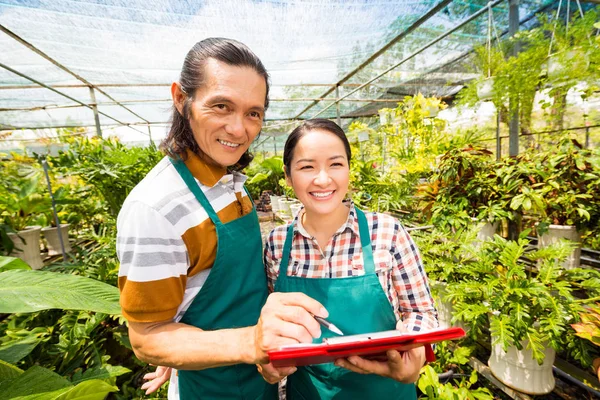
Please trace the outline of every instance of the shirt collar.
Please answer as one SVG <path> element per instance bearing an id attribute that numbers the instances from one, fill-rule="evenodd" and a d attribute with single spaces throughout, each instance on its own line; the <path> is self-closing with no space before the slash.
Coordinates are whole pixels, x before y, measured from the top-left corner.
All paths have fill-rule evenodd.
<path id="1" fill-rule="evenodd" d="M 334 236 L 335 235 L 342 233 L 349 229 L 356 235 L 359 236 L 359 231 L 358 220 L 356 214 L 356 210 L 354 204 L 352 200 L 346 200 L 342 203 L 351 209 L 350 210 L 346 222 L 335 232 Z M 312 236 L 307 232 L 302 223 L 302 216 L 304 213 L 304 208 L 302 208 L 294 219 L 294 232 L 299 233 L 307 238 L 312 238 Z"/>
<path id="2" fill-rule="evenodd" d="M 208 164 L 192 151 L 188 149 L 185 164 L 195 178 L 201 183 L 206 186 L 213 187 L 225 176 L 227 172 L 226 168 L 210 164 Z"/>

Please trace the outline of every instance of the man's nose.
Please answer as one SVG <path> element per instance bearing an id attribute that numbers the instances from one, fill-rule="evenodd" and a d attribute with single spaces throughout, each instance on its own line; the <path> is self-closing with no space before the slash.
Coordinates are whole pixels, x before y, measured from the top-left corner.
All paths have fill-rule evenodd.
<path id="1" fill-rule="evenodd" d="M 230 116 L 225 127 L 225 132 L 234 137 L 239 137 L 245 135 L 245 128 L 243 118 L 244 117 L 236 114 Z"/>

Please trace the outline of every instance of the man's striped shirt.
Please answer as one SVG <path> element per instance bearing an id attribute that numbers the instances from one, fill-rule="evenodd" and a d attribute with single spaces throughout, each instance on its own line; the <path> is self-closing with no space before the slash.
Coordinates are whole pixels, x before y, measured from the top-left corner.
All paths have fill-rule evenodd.
<path id="1" fill-rule="evenodd" d="M 131 192 L 124 203 L 117 220 L 117 252 L 120 262 L 119 279 L 122 313 L 130 321 L 138 322 L 179 321 L 203 285 L 216 258 L 217 240 L 215 227 L 207 213 L 186 185 L 169 160 L 165 156 Z M 252 209 L 252 203 L 242 188 L 247 177 L 237 172 L 228 175 L 226 169 L 207 164 L 194 154 L 188 151 L 188 158 L 185 163 L 222 222 L 226 223 L 249 213 Z"/>

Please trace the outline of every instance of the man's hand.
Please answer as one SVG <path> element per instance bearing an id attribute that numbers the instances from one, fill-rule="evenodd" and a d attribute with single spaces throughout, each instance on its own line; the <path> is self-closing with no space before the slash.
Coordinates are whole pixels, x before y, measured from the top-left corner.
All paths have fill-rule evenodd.
<path id="1" fill-rule="evenodd" d="M 311 343 L 313 339 L 321 336 L 320 324 L 314 319 L 313 314 L 326 318 L 328 314 L 324 307 L 315 300 L 302 293 L 283 293 L 277 292 L 270 295 L 261 311 L 261 315 L 257 324 L 254 328 L 255 363 L 260 364 L 268 363 L 267 351 L 274 350 L 285 345 L 300 343 Z"/>
<path id="2" fill-rule="evenodd" d="M 163 384 L 169 380 L 172 372 L 172 370 L 170 367 L 158 366 L 154 372 L 150 373 L 144 375 L 143 379 L 148 381 L 141 386 L 141 390 L 146 390 L 145 394 L 147 395 L 152 393 L 158 390 Z"/>
<path id="3" fill-rule="evenodd" d="M 268 364 L 257 364 L 257 368 L 259 373 L 263 376 L 264 380 L 270 384 L 276 383 L 280 381 L 284 378 L 296 372 L 297 368 L 295 367 L 275 367 L 270 363 Z"/>

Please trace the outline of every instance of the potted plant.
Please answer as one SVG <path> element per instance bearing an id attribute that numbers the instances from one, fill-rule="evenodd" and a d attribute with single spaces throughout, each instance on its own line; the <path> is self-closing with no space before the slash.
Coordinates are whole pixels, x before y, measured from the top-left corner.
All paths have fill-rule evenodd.
<path id="1" fill-rule="evenodd" d="M 539 222 L 537 229 L 540 247 L 545 247 L 561 239 L 568 239 L 577 245 L 574 250 L 565 261 L 563 267 L 568 268 L 575 268 L 579 266 L 581 247 L 581 233 L 596 226 L 600 218 L 600 171 L 590 162 L 591 152 L 583 147 L 576 141 L 566 137 L 562 139 L 558 153 L 547 153 L 541 157 L 538 163 L 541 179 L 533 188 L 543 200 L 543 208 L 539 216 Z"/>
<path id="2" fill-rule="evenodd" d="M 457 230 L 473 225 L 473 221 L 492 224 L 488 229 L 492 234 L 495 230 L 493 225 L 511 216 L 506 207 L 507 201 L 501 179 L 497 172 L 497 165 L 491 159 L 491 152 L 483 148 L 470 146 L 462 149 L 453 149 L 443 156 L 437 170 L 431 177 L 428 184 L 421 187 L 418 194 L 422 200 L 423 212 L 429 215 L 432 223 L 442 228 L 447 227 Z"/>
<path id="3" fill-rule="evenodd" d="M 71 200 L 68 186 L 60 186 L 53 194 L 58 218 L 60 222 L 60 228 L 57 227 L 54 215 L 52 208 L 47 209 L 40 220 L 43 220 L 45 227 L 40 230 L 46 240 L 48 256 L 62 254 L 61 239 L 66 253 L 70 252 L 71 248 L 69 240 L 69 231 L 71 224 L 79 222 L 79 216 L 73 212 L 69 212 L 69 204 L 73 204 L 77 201 Z M 60 230 L 60 239 L 59 237 Z"/>
<path id="4" fill-rule="evenodd" d="M 271 206 L 274 213 L 280 210 L 279 201 L 283 193 L 283 189 L 279 181 L 284 177 L 283 162 L 282 157 L 278 156 L 272 156 L 261 161 L 255 169 L 248 172 L 249 176 L 251 176 L 247 183 L 250 190 L 252 191 L 253 187 L 260 187 L 262 190 L 255 191 L 259 193 L 263 190 L 270 190 L 274 193 L 270 197 Z"/>
<path id="5" fill-rule="evenodd" d="M 13 242 L 13 249 L 10 255 L 21 258 L 34 269 L 42 268 L 43 263 L 40 253 L 40 233 L 41 227 L 35 224 L 42 212 L 48 209 L 49 205 L 48 198 L 39 193 L 41 175 L 30 160 L 17 156 L 14 160 L 5 162 L 5 167 L 1 178 L 6 189 L 0 193 L 0 216 L 6 225 L 10 226 L 16 233 L 7 233 L 7 237 Z"/>
<path id="6" fill-rule="evenodd" d="M 489 366 L 493 374 L 506 385 L 524 393 L 541 394 L 552 391 L 554 384 L 552 369 L 555 351 L 567 349 L 574 337 L 569 325 L 569 320 L 577 320 L 581 305 L 571 294 L 575 288 L 568 272 L 561 268 L 559 260 L 564 259 L 570 251 L 569 244 L 559 243 L 547 248 L 527 252 L 527 258 L 534 262 L 538 261 L 539 269 L 535 274 L 523 259 L 530 245 L 524 234 L 516 241 L 508 241 L 496 235 L 493 241 L 484 242 L 477 252 L 477 257 L 473 263 L 478 279 L 464 282 L 449 288 L 452 298 L 456 299 L 457 314 L 475 326 L 487 320 L 490 327 L 492 351 L 489 361 Z"/>
<path id="7" fill-rule="evenodd" d="M 581 321 L 570 326 L 576 331 L 576 335 L 592 343 L 596 346 L 600 347 L 600 303 L 595 303 L 597 304 L 587 306 L 585 310 L 580 313 Z M 600 357 L 595 357 L 592 364 L 594 372 L 600 380 Z"/>

